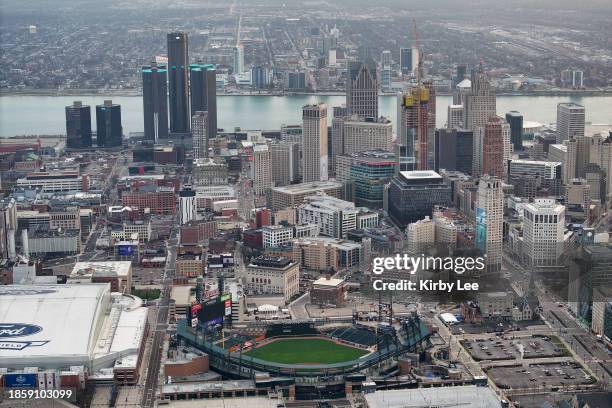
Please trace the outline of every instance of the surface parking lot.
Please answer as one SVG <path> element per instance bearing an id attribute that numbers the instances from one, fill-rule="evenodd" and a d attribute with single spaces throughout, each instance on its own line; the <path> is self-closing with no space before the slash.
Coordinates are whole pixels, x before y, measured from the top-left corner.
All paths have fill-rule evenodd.
<path id="1" fill-rule="evenodd" d="M 578 363 L 562 362 L 558 363 L 536 364 L 525 367 L 521 366 L 503 367 L 493 367 L 488 370 L 488 374 L 498 387 L 505 389 L 524 389 L 546 387 L 546 388 L 568 386 L 588 385 L 595 381 Z"/>
<path id="2" fill-rule="evenodd" d="M 505 339 L 507 338 L 480 339 L 473 341 L 463 340 L 462 344 L 476 361 L 487 360 L 510 360 L 520 358 L 520 349 L 522 345 L 524 353 L 523 358 L 561 357 L 566 355 L 565 350 L 558 345 L 553 343 L 549 337 L 526 337 L 525 338 Z M 557 339 L 552 339 L 555 343 L 560 341 Z"/>

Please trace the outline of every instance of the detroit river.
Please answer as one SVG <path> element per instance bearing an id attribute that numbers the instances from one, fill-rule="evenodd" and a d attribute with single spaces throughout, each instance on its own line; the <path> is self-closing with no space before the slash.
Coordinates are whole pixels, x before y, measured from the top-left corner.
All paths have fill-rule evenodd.
<path id="1" fill-rule="evenodd" d="M 143 131 L 142 96 L 115 96 L 111 97 L 86 95 L 56 96 L 31 96 L 11 95 L 0 97 L 0 137 L 9 137 L 19 135 L 56 135 L 65 133 L 65 120 L 64 107 L 71 104 L 75 100 L 81 100 L 85 104 L 92 105 L 92 124 L 95 129 L 95 105 L 103 103 L 103 99 L 111 99 L 122 106 L 122 118 L 124 133 Z M 341 95 L 302 95 L 280 96 L 240 95 L 236 96 L 218 96 L 218 125 L 225 130 L 233 130 L 236 126 L 245 129 L 275 130 L 280 128 L 281 124 L 301 124 L 301 107 L 305 104 L 323 101 L 330 107 L 329 116 L 331 116 L 331 107 L 344 103 L 345 97 Z M 517 110 L 524 114 L 525 120 L 546 123 L 556 122 L 556 103 L 570 101 L 584 105 L 586 109 L 586 121 L 595 124 L 612 124 L 612 96 L 505 96 L 497 96 L 498 115 L 504 116 L 510 110 Z M 379 112 L 396 123 L 397 101 L 395 96 L 380 96 Z M 437 126 L 442 128 L 446 124 L 447 107 L 452 101 L 452 97 L 439 95 L 437 99 Z"/>

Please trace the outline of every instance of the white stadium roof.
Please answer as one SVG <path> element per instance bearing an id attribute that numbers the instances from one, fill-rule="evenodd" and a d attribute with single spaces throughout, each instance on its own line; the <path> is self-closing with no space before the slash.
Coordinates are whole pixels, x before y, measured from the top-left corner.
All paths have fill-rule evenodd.
<path id="1" fill-rule="evenodd" d="M 105 367 L 112 367 L 116 359 L 125 359 L 138 354 L 145 331 L 147 319 L 147 309 L 141 306 L 141 300 L 135 297 L 110 292 L 110 285 L 106 283 L 95 284 L 17 285 L 0 286 L 0 368 L 18 369 L 25 367 L 58 368 L 82 365 L 89 368 L 90 373 Z"/>
<path id="2" fill-rule="evenodd" d="M 101 304 L 105 295 L 110 296 L 110 288 L 108 284 L 90 284 L 86 285 L 12 285 L 0 287 L 0 357 L 1 365 L 11 367 L 27 359 L 26 365 L 35 366 L 50 358 L 78 362 L 87 359 L 95 341 L 94 330 L 101 317 Z"/>

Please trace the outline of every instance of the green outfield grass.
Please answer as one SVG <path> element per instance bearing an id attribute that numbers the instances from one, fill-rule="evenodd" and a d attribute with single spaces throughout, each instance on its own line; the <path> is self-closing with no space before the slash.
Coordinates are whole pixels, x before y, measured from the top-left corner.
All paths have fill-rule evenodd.
<path id="1" fill-rule="evenodd" d="M 244 354 L 249 356 L 272 362 L 287 364 L 330 364 L 354 360 L 368 353 L 367 351 L 339 344 L 329 340 L 317 338 L 309 339 L 299 338 L 301 339 L 280 339 L 267 344 L 250 351 Z"/>

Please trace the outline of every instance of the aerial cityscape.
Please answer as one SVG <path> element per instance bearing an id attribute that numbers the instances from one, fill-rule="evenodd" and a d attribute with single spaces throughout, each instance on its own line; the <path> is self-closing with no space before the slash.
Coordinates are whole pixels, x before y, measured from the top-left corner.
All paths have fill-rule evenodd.
<path id="1" fill-rule="evenodd" d="M 254 0 L 108 1 L 27 0 L 0 3 L 0 398 L 0 407 L 408 408 L 445 407 L 612 408 L 612 7 L 607 1 L 472 1 Z"/>

